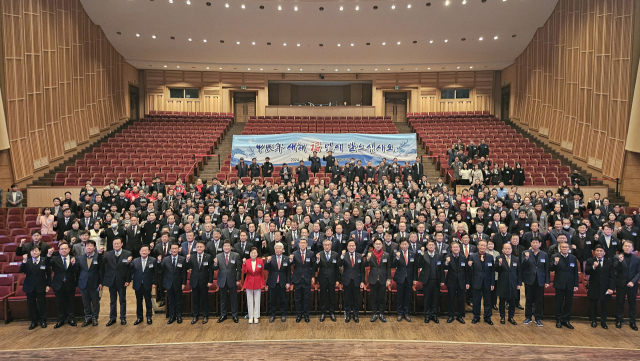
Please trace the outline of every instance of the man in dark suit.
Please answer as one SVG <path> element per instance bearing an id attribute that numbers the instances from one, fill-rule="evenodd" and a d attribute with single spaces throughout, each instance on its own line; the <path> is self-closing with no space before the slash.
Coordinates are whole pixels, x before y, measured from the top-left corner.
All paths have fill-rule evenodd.
<path id="1" fill-rule="evenodd" d="M 535 316 L 535 323 L 542 328 L 542 308 L 544 289 L 549 287 L 550 281 L 549 268 L 548 264 L 549 260 L 546 252 L 540 250 L 541 243 L 539 238 L 533 238 L 531 241 L 531 249 L 524 252 L 520 261 L 522 280 L 525 284 L 525 294 L 526 298 L 525 311 L 525 318 L 524 325 L 530 324 L 532 320 L 532 316 Z M 533 308 L 535 302 L 535 311 Z"/>
<path id="2" fill-rule="evenodd" d="M 248 165 L 244 162 L 244 158 L 242 156 L 238 164 L 236 164 L 235 168 L 237 171 L 237 176 L 240 178 L 244 177 L 248 177 L 249 175 Z"/>
<path id="3" fill-rule="evenodd" d="M 596 240 L 596 245 L 602 245 L 605 252 L 605 257 L 611 260 L 615 257 L 617 251 L 621 250 L 621 246 L 617 237 L 613 235 L 613 229 L 609 223 L 605 223 L 603 226 L 603 234 Z"/>
<path id="4" fill-rule="evenodd" d="M 310 168 L 311 172 L 315 174 L 318 173 L 321 167 L 321 159 L 317 156 L 317 152 L 315 151 L 314 151 L 312 156 L 309 156 L 308 160 L 311 161 L 311 166 Z"/>
<path id="5" fill-rule="evenodd" d="M 368 282 L 370 290 L 372 315 L 371 322 L 375 322 L 379 318 L 383 323 L 387 323 L 384 315 L 384 311 L 386 307 L 386 288 L 390 286 L 391 282 L 391 254 L 385 251 L 383 245 L 383 241 L 378 237 L 373 241 L 374 251 L 367 254 L 367 265 L 371 268 L 368 277 Z M 389 241 L 392 238 L 391 234 L 388 234 Z"/>
<path id="6" fill-rule="evenodd" d="M 354 240 L 356 243 L 356 251 L 365 257 L 369 251 L 370 243 L 370 237 L 368 231 L 364 230 L 364 224 L 360 221 L 356 221 L 356 230 L 352 231 L 349 237 L 350 240 Z"/>
<path id="7" fill-rule="evenodd" d="M 227 301 L 227 296 L 229 296 L 232 316 L 234 323 L 238 323 L 238 319 L 237 315 L 238 311 L 237 292 L 237 288 L 241 286 L 242 266 L 242 258 L 237 253 L 232 252 L 231 241 L 227 239 L 223 244 L 223 252 L 217 254 L 214 260 L 214 271 L 219 270 L 217 282 L 220 292 L 220 298 L 221 316 L 217 322 L 220 323 L 226 320 L 228 308 Z"/>
<path id="8" fill-rule="evenodd" d="M 272 163 L 270 163 L 270 158 L 268 157 L 266 157 L 264 162 L 261 167 L 262 171 L 262 177 L 272 177 L 272 173 L 274 168 Z"/>
<path id="9" fill-rule="evenodd" d="M 323 156 L 322 160 L 325 161 L 325 173 L 331 173 L 331 167 L 333 167 L 334 166 L 335 158 L 332 154 L 332 151 L 328 151 L 327 155 Z"/>
<path id="10" fill-rule="evenodd" d="M 332 243 L 331 239 L 324 239 L 322 244 L 323 250 L 316 254 L 316 269 L 317 275 L 316 279 L 320 286 L 320 291 L 319 295 L 321 316 L 320 317 L 320 322 L 324 322 L 328 310 L 332 321 L 336 323 L 335 310 L 335 295 L 336 289 L 339 285 L 338 276 L 340 272 L 338 260 L 339 254 L 332 250 Z"/>
<path id="11" fill-rule="evenodd" d="M 170 238 L 169 232 L 163 232 L 161 236 L 160 241 L 156 244 L 152 244 L 153 248 L 151 255 L 158 260 L 158 263 L 160 263 L 162 259 L 169 256 L 171 252 L 171 246 L 174 242 Z M 156 278 L 157 284 L 156 302 L 159 302 L 157 306 L 161 307 L 165 305 L 165 291 L 163 279 L 164 275 L 160 270 L 157 270 Z"/>
<path id="12" fill-rule="evenodd" d="M 623 321 L 623 314 L 625 297 L 628 299 L 629 313 L 629 321 L 630 327 L 635 331 L 639 330 L 636 324 L 636 299 L 638 292 L 638 282 L 640 278 L 640 258 L 633 255 L 634 245 L 632 241 L 628 240 L 623 240 L 623 253 L 618 255 L 614 259 L 613 265 L 616 272 L 616 328 L 621 328 Z"/>
<path id="13" fill-rule="evenodd" d="M 54 230 L 58 231 L 56 239 L 59 241 L 63 239 L 67 232 L 71 230 L 73 222 L 76 218 L 71 209 L 67 208 L 68 209 L 63 210 L 62 214 L 59 215 L 54 225 Z"/>
<path id="14" fill-rule="evenodd" d="M 131 223 L 129 227 L 125 229 L 126 237 L 125 245 L 126 245 L 125 249 L 131 252 L 133 258 L 138 258 L 140 255 L 139 251 L 140 251 L 142 244 L 142 229 L 138 223 L 138 217 L 134 216 L 131 219 Z"/>
<path id="15" fill-rule="evenodd" d="M 597 327 L 597 309 L 599 303 L 601 308 L 601 324 L 602 328 L 607 329 L 607 319 L 608 303 L 611 298 L 616 285 L 616 278 L 614 265 L 612 259 L 606 257 L 606 251 L 603 245 L 599 243 L 594 248 L 595 257 L 587 259 L 586 263 L 585 274 L 589 276 L 587 296 L 590 303 L 590 314 L 591 325 L 593 328 Z"/>
<path id="16" fill-rule="evenodd" d="M 260 244 L 256 245 L 248 239 L 248 233 L 245 231 L 240 231 L 240 238 L 238 242 L 233 246 L 232 251 L 238 254 L 243 258 L 250 258 L 250 251 L 253 247 L 257 248 L 261 246 Z M 261 257 L 261 253 L 258 248 L 258 257 Z"/>
<path id="17" fill-rule="evenodd" d="M 555 276 L 553 286 L 556 292 L 555 301 L 555 309 L 556 327 L 561 328 L 564 326 L 570 329 L 574 329 L 570 322 L 574 292 L 578 291 L 578 285 L 579 281 L 578 274 L 578 261 L 576 257 L 569 252 L 570 247 L 565 238 L 559 245 L 560 253 L 552 255 L 552 261 L 550 267 L 550 271 L 555 271 Z M 563 237 L 558 238 L 559 242 Z"/>
<path id="18" fill-rule="evenodd" d="M 212 240 L 206 243 L 205 252 L 212 257 L 211 264 L 213 267 L 213 260 L 217 254 L 222 252 L 223 242 L 221 238 L 221 232 L 219 228 L 215 228 L 212 233 Z"/>
<path id="19" fill-rule="evenodd" d="M 445 281 L 440 285 L 446 285 L 448 290 L 448 309 L 449 317 L 446 323 L 452 323 L 455 319 L 464 325 L 465 307 L 465 296 L 466 292 L 470 287 L 468 280 L 467 261 L 465 255 L 460 252 L 460 244 L 457 242 L 453 242 L 450 247 L 450 253 L 443 257 L 445 260 L 445 266 L 446 274 Z M 457 299 L 457 308 L 454 306 Z"/>
<path id="20" fill-rule="evenodd" d="M 103 278 L 102 285 L 109 288 L 110 300 L 110 311 L 109 320 L 106 325 L 107 327 L 115 324 L 117 315 L 117 302 L 119 297 L 120 311 L 120 318 L 122 326 L 126 324 L 126 290 L 129 284 L 130 277 L 130 269 L 129 264 L 132 260 L 131 252 L 122 249 L 123 245 L 121 238 L 115 238 L 113 241 L 113 250 L 105 252 L 103 267 Z"/>
<path id="21" fill-rule="evenodd" d="M 46 294 L 49 289 L 48 285 L 51 281 L 51 271 L 47 257 L 41 257 L 40 247 L 32 247 L 30 251 L 30 257 L 25 254 L 23 256 L 23 261 L 19 268 L 19 272 L 25 274 L 26 276 L 23 282 L 23 290 L 27 297 L 27 301 L 29 316 L 31 322 L 29 330 L 33 330 L 39 323 L 43 329 L 47 327 L 46 318 Z"/>
<path id="22" fill-rule="evenodd" d="M 304 161 L 300 161 L 300 165 L 296 168 L 296 173 L 298 176 L 298 183 L 303 183 L 309 180 L 309 171 L 308 167 L 304 165 Z"/>
<path id="23" fill-rule="evenodd" d="M 426 252 L 419 259 L 418 265 L 421 269 L 418 280 L 422 283 L 424 299 L 424 322 L 429 323 L 432 319 L 435 323 L 439 323 L 438 316 L 439 303 L 441 297 L 440 284 L 444 281 L 444 277 L 442 261 L 443 257 L 436 252 L 436 246 L 434 240 L 428 240 L 426 247 Z"/>
<path id="24" fill-rule="evenodd" d="M 517 256 L 513 255 L 513 246 L 509 243 L 504 243 L 502 250 L 502 255 L 498 256 L 496 269 L 498 273 L 497 290 L 497 294 L 500 298 L 499 306 L 500 318 L 500 323 L 505 325 L 505 302 L 509 303 L 508 316 L 508 322 L 513 325 L 518 325 L 514 319 L 515 309 L 518 302 L 518 296 L 520 292 L 522 282 L 518 266 L 520 262 Z"/>
<path id="25" fill-rule="evenodd" d="M 78 287 L 81 291 L 84 308 L 85 320 L 82 325 L 83 328 L 91 324 L 97 327 L 100 308 L 100 298 L 99 293 L 102 289 L 102 282 L 103 276 L 102 271 L 103 255 L 97 252 L 95 240 L 86 240 L 85 247 L 85 255 L 76 256 L 76 264 L 78 264 L 79 273 L 78 280 Z M 101 248 L 100 252 L 105 251 Z"/>
<path id="26" fill-rule="evenodd" d="M 136 295 L 137 308 L 136 313 L 137 318 L 134 325 L 140 324 L 143 320 L 143 299 L 145 303 L 147 324 L 151 326 L 153 312 L 151 300 L 151 295 L 152 289 L 156 288 L 155 280 L 155 276 L 158 263 L 155 258 L 149 256 L 150 252 L 149 245 L 144 244 L 139 250 L 141 256 L 133 260 L 130 264 L 130 277 L 129 281 L 133 283 L 133 288 Z"/>
<path id="27" fill-rule="evenodd" d="M 483 319 L 486 324 L 493 325 L 491 318 L 492 314 L 492 302 L 491 293 L 495 286 L 495 280 L 494 259 L 493 255 L 486 253 L 487 241 L 480 241 L 478 244 L 478 252 L 470 255 L 468 261 L 468 268 L 469 276 L 473 290 L 473 324 L 478 323 L 480 319 L 480 306 L 482 301 L 484 304 L 484 314 Z"/>
<path id="28" fill-rule="evenodd" d="M 69 244 L 65 241 L 61 241 L 58 246 L 59 250 L 56 256 L 51 247 L 48 252 L 49 264 L 53 273 L 50 286 L 54 289 L 57 306 L 57 322 L 53 329 L 61 327 L 66 321 L 72 326 L 76 327 L 74 302 L 75 296 L 77 273 L 77 268 L 75 262 L 75 258 L 69 255 L 70 251 Z"/>
<path id="29" fill-rule="evenodd" d="M 20 245 L 16 248 L 15 252 L 16 256 L 30 255 L 31 250 L 36 247 L 40 249 L 40 253 L 45 257 L 48 253 L 50 246 L 46 243 L 41 241 L 41 232 L 38 230 L 34 230 L 31 235 L 32 240 L 28 243 L 24 237 L 20 241 Z"/>
<path id="30" fill-rule="evenodd" d="M 195 235 L 193 231 L 190 231 L 185 234 L 186 236 L 186 241 L 181 243 L 180 250 L 180 254 L 184 257 L 188 256 L 186 255 L 192 254 L 196 252 L 196 246 L 197 244 L 195 239 Z"/>
<path id="31" fill-rule="evenodd" d="M 191 322 L 192 325 L 196 323 L 201 309 L 203 317 L 203 324 L 208 323 L 209 308 L 208 291 L 213 283 L 213 277 L 214 273 L 213 266 L 213 256 L 204 252 L 206 247 L 205 242 L 200 240 L 196 242 L 196 249 L 195 253 L 186 254 L 186 268 L 183 272 L 191 271 L 189 282 L 192 292 L 192 310 L 193 318 Z"/>
<path id="32" fill-rule="evenodd" d="M 397 321 L 400 322 L 404 316 L 406 322 L 411 322 L 409 315 L 409 311 L 411 303 L 412 288 L 416 282 L 415 278 L 417 274 L 417 266 L 414 258 L 421 256 L 420 255 L 409 250 L 409 241 L 405 238 L 401 238 L 400 251 L 396 252 L 392 262 L 393 262 L 392 266 L 396 269 L 394 276 L 394 280 L 397 286 L 397 298 L 396 302 L 397 306 Z"/>
<path id="33" fill-rule="evenodd" d="M 506 224 L 502 223 L 501 223 L 499 227 L 499 232 L 493 235 L 493 239 L 494 245 L 496 250 L 501 250 L 503 244 L 508 243 L 510 242 L 512 235 L 506 232 L 508 228 Z"/>
<path id="34" fill-rule="evenodd" d="M 415 162 L 412 167 L 412 175 L 414 180 L 417 181 L 421 180 L 423 175 L 424 175 L 424 165 L 422 164 L 421 157 L 417 157 Z"/>
<path id="35" fill-rule="evenodd" d="M 268 276 L 266 284 L 268 288 L 270 308 L 270 317 L 269 322 L 273 323 L 275 319 L 276 309 L 276 300 L 279 299 L 281 314 L 281 321 L 286 322 L 286 291 L 290 288 L 291 278 L 290 262 L 288 258 L 283 255 L 284 247 L 283 243 L 277 242 L 274 246 L 274 256 L 268 256 L 265 265 L 265 269 L 268 273 Z"/>
<path id="36" fill-rule="evenodd" d="M 249 171 L 249 175 L 252 179 L 255 178 L 259 178 L 260 176 L 261 169 L 259 163 L 258 165 L 257 160 L 256 158 L 252 158 L 252 163 L 248 165 Z"/>
<path id="37" fill-rule="evenodd" d="M 176 321 L 180 325 L 182 322 L 182 292 L 186 283 L 187 271 L 185 266 L 186 262 L 185 257 L 179 255 L 180 246 L 172 242 L 170 250 L 170 255 L 165 257 L 157 256 L 160 263 L 160 272 L 163 276 L 163 288 L 167 291 L 168 313 L 169 319 L 167 324 L 171 324 Z"/>
<path id="38" fill-rule="evenodd" d="M 571 247 L 575 247 L 574 251 L 571 253 L 575 253 L 581 270 L 584 271 L 584 267 L 583 262 L 588 258 L 592 257 L 592 252 L 594 248 L 595 242 L 593 238 L 587 232 L 587 226 L 582 222 L 578 227 L 578 231 L 571 239 Z"/>
<path id="39" fill-rule="evenodd" d="M 315 259 L 313 251 L 307 249 L 307 239 L 303 236 L 299 241 L 299 249 L 289 256 L 290 263 L 293 267 L 292 282 L 295 288 L 296 310 L 297 315 L 296 322 L 299 323 L 304 315 L 305 323 L 310 322 L 309 316 L 310 312 L 310 287 L 315 281 L 314 273 L 315 265 Z"/>
<path id="40" fill-rule="evenodd" d="M 633 249 L 638 249 L 640 246 L 640 229 L 634 226 L 633 215 L 625 215 L 624 218 L 624 225 L 618 232 L 618 237 L 621 241 L 624 240 L 630 240 L 635 248 Z"/>
<path id="41" fill-rule="evenodd" d="M 343 252 L 342 256 L 338 262 L 338 266 L 342 267 L 343 271 L 341 276 L 341 280 L 343 285 L 344 298 L 345 320 L 346 323 L 350 322 L 352 316 L 355 323 L 359 322 L 358 314 L 361 303 L 360 294 L 360 290 L 364 290 L 365 272 L 365 263 L 361 254 L 356 252 L 356 241 L 352 239 L 347 242 L 347 250 Z"/>

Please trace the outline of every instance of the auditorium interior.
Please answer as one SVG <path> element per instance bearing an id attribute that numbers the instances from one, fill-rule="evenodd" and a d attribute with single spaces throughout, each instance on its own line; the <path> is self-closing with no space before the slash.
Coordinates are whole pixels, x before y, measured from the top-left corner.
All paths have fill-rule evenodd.
<path id="1" fill-rule="evenodd" d="M 445 359 L 640 358 L 635 306 L 640 301 L 640 0 L 1 0 L 0 12 L 0 322 L 0 358 L 75 358 L 196 357 L 241 359 L 334 358 Z M 142 316 L 146 259 L 157 263 L 147 316 Z M 77 287 L 63 292 L 68 277 L 55 277 L 56 261 L 66 262 L 65 247 Z M 292 283 L 281 287 L 279 242 Z M 203 289 L 190 286 L 204 267 L 212 269 Z M 168 272 L 177 272 L 182 286 L 167 286 Z M 441 235 L 449 253 L 431 250 Z M 104 286 L 110 266 L 116 274 L 112 287 Z M 309 242 L 310 260 L 298 246 L 302 238 Z M 287 312 L 276 318 L 276 294 Z M 199 317 L 200 299 L 210 312 Z M 165 247 L 178 244 L 180 258 Z M 372 273 L 385 279 L 375 288 Z M 335 237 L 344 229 L 348 242 Z"/>

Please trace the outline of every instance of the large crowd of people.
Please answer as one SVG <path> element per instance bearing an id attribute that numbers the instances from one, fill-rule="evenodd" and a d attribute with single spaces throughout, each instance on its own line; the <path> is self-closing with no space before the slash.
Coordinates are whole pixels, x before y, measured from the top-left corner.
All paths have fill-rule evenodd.
<path id="1" fill-rule="evenodd" d="M 33 232 L 32 241 L 22 242 L 15 253 L 24 258 L 20 271 L 26 274 L 23 286 L 27 296 L 32 329 L 46 326 L 46 292 L 53 287 L 58 311 L 56 329 L 67 323 L 76 326 L 73 304 L 76 286 L 81 290 L 84 307 L 84 326 L 97 325 L 103 285 L 109 288 L 110 310 L 107 325 L 126 324 L 126 292 L 131 284 L 137 299 L 136 325 L 144 321 L 152 324 L 152 289 L 161 305 L 167 304 L 168 323 L 182 323 L 182 292 L 188 281 L 192 291 L 192 323 L 207 323 L 210 313 L 209 288 L 218 286 L 221 323 L 229 317 L 239 323 L 238 289 L 246 290 L 249 323 L 258 323 L 262 311 L 273 323 L 279 310 L 282 323 L 286 321 L 286 291 L 294 291 L 296 322 L 310 322 L 311 290 L 317 288 L 320 323 L 328 317 L 336 323 L 336 292 L 343 292 L 344 322 L 359 322 L 363 294 L 367 294 L 373 321 L 387 322 L 388 295 L 394 283 L 397 321 L 411 321 L 413 291 L 424 296 L 424 323 L 438 322 L 442 287 L 448 292 L 447 322 L 465 323 L 466 305 L 472 305 L 472 323 L 484 322 L 493 325 L 493 311 L 498 311 L 501 324 L 515 324 L 515 308 L 525 309 L 525 324 L 534 323 L 541 327 L 544 289 L 555 287 L 555 327 L 571 328 L 572 300 L 579 287 L 579 271 L 587 275 L 591 325 L 607 328 L 607 305 L 615 292 L 617 328 L 622 327 L 626 296 L 630 327 L 636 331 L 636 300 L 640 270 L 640 259 L 633 254 L 639 245 L 638 228 L 640 215 L 623 213 L 620 207 L 597 195 L 585 200 L 579 182 L 562 186 L 556 191 L 518 193 L 517 168 L 507 183 L 503 173 L 498 182 L 482 174 L 459 193 L 442 181 L 428 182 L 420 161 L 402 168 L 395 159 L 375 166 L 354 161 L 341 167 L 330 153 L 321 158 L 316 154 L 310 155 L 311 166 L 283 167 L 272 183 L 274 167 L 268 160 L 235 166 L 239 179 L 234 182 L 198 179 L 192 184 L 166 185 L 157 177 L 148 185 L 135 179 L 97 189 L 88 181 L 77 196 L 68 192 L 42 211 L 39 221 L 43 230 Z M 43 233 L 56 235 L 55 247 L 40 240 Z M 323 168 L 331 177 L 329 184 L 313 176 Z M 262 289 L 268 294 L 268 309 L 259 309 Z M 526 296 L 524 308 L 519 300 L 522 286 Z M 251 182 L 243 182 L 241 177 L 251 177 Z"/>

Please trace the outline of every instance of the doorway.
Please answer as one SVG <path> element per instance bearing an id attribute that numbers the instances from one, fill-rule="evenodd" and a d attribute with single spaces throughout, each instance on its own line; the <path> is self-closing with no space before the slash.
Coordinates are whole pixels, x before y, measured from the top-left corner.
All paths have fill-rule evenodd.
<path id="1" fill-rule="evenodd" d="M 507 85 L 501 88 L 501 120 L 506 121 L 504 120 L 509 120 L 510 108 L 510 85 Z"/>
<path id="2" fill-rule="evenodd" d="M 234 108 L 235 120 L 238 122 L 247 122 L 250 116 L 256 116 L 256 92 L 234 92 Z"/>
<path id="3" fill-rule="evenodd" d="M 407 92 L 399 92 L 395 93 L 391 92 L 387 92 L 385 95 L 385 117 L 391 117 L 393 122 L 406 122 L 407 97 Z"/>
<path id="4" fill-rule="evenodd" d="M 130 113 L 129 120 L 139 120 L 139 88 L 130 84 L 129 87 L 129 97 Z"/>

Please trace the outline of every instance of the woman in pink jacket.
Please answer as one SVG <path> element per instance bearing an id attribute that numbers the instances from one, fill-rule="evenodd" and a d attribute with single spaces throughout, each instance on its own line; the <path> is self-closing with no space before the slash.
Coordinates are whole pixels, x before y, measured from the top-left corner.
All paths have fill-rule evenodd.
<path id="1" fill-rule="evenodd" d="M 258 323 L 260 315 L 260 302 L 261 290 L 264 285 L 264 265 L 262 259 L 257 258 L 258 254 L 256 247 L 253 247 L 250 252 L 250 258 L 244 260 L 242 267 L 242 273 L 245 274 L 244 285 L 247 295 L 248 314 L 249 324 Z"/>

